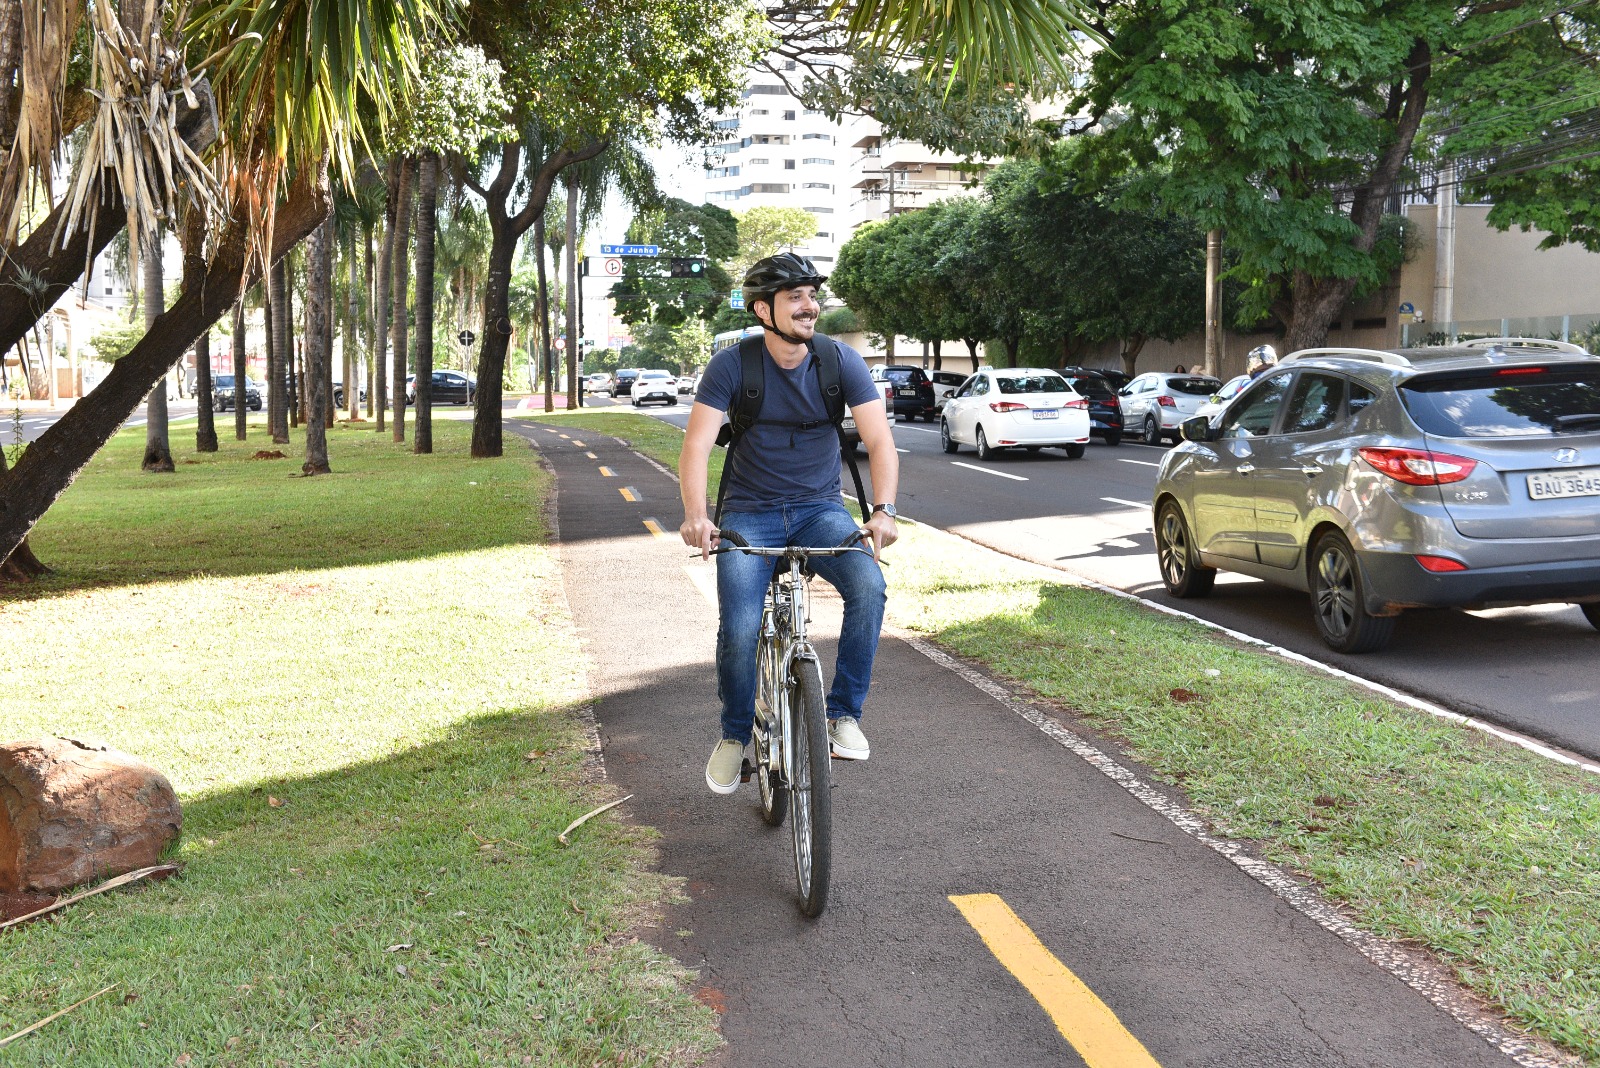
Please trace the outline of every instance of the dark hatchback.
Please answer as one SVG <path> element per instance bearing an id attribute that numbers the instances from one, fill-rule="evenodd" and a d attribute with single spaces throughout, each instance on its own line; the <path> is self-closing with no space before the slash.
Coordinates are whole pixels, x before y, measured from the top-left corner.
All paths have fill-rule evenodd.
<path id="1" fill-rule="evenodd" d="M 892 386 L 893 415 L 897 418 L 934 420 L 937 414 L 934 385 L 928 375 L 919 367 L 903 365 L 885 365 L 872 368 L 871 373 L 875 381 L 888 383 Z"/>
<path id="2" fill-rule="evenodd" d="M 621 369 L 616 372 L 612 388 L 614 397 L 631 396 L 633 386 L 640 373 L 640 369 Z"/>
<path id="3" fill-rule="evenodd" d="M 1121 406 L 1117 394 L 1117 388 L 1107 376 L 1099 370 L 1079 367 L 1064 367 L 1061 372 L 1075 390 L 1088 400 L 1091 422 L 1091 434 L 1102 437 L 1107 444 L 1114 446 L 1120 444 L 1123 434 L 1123 423 Z"/>

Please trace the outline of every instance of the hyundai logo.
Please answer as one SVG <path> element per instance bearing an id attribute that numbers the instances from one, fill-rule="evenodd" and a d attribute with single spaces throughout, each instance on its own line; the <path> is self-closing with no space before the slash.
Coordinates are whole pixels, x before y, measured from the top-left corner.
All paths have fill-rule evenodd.
<path id="1" fill-rule="evenodd" d="M 1564 447 L 1554 451 L 1552 455 L 1554 460 L 1560 463 L 1567 464 L 1577 463 L 1580 454 L 1576 448 Z"/>

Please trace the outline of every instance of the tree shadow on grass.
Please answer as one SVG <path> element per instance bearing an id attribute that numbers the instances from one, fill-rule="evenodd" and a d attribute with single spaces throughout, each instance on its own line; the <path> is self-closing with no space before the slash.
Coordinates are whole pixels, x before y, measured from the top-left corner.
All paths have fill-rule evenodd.
<path id="1" fill-rule="evenodd" d="M 68 912 L 8 939 L 6 976 L 0 976 L 0 1024 L 26 1023 L 87 992 L 118 982 L 117 998 L 95 1002 L 17 1048 L 18 1064 L 184 1062 L 184 1054 L 212 1064 L 399 1063 L 553 1063 L 643 1063 L 641 1051 L 713 1044 L 708 1014 L 675 988 L 674 970 L 623 934 L 639 908 L 661 899 L 667 884 L 640 871 L 649 831 L 609 817 L 588 822 L 564 848 L 555 838 L 570 821 L 616 792 L 595 781 L 572 709 L 504 713 L 458 724 L 431 744 L 307 777 L 284 778 L 199 797 L 186 805 L 182 877 Z"/>

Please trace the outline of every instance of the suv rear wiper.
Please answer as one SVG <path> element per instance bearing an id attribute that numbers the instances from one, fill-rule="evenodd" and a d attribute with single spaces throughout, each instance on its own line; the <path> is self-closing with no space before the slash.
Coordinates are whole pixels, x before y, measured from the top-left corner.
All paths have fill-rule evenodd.
<path id="1" fill-rule="evenodd" d="M 1556 416 L 1553 422 L 1553 428 L 1558 432 L 1562 431 L 1596 427 L 1600 427 L 1600 413 L 1581 413 Z"/>

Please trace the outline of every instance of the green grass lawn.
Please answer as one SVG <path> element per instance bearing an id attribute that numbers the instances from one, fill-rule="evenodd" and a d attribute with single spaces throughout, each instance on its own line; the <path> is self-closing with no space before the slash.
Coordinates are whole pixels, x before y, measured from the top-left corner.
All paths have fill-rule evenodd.
<path id="1" fill-rule="evenodd" d="M 141 474 L 142 429 L 118 435 L 37 528 L 32 546 L 58 573 L 37 585 L 0 592 L 0 740 L 48 734 L 98 738 L 149 762 L 170 776 L 186 807 L 179 879 L 95 898 L 44 922 L 0 934 L 0 1037 L 115 982 L 118 990 L 0 1051 L 8 1065 L 692 1064 L 718 1043 L 712 1014 L 693 1000 L 683 970 L 632 935 L 676 888 L 650 873 L 651 832 L 607 815 L 586 823 L 563 848 L 554 839 L 572 819 L 617 795 L 587 767 L 582 654 L 564 601 L 542 511 L 551 480 L 513 436 L 502 460 L 467 458 L 468 425 L 437 421 L 434 456 L 419 457 L 359 424 L 329 431 L 333 476 L 301 479 L 299 438 L 285 459 L 250 459 L 268 445 L 261 430 L 209 457 L 192 454 L 192 428 L 174 427 L 177 475 Z"/>
<path id="2" fill-rule="evenodd" d="M 1317 672 L 1237 644 L 1205 628 L 1102 593 L 1055 581 L 1037 568 L 908 523 L 891 554 L 889 616 L 1117 739 L 1160 780 L 1179 786 L 1221 833 L 1255 841 L 1269 858 L 1315 879 L 1368 930 L 1430 948 L 1464 984 L 1526 1028 L 1600 1065 L 1600 779 L 1455 724 L 1446 723 Z M 631 415 L 542 417 L 627 438 L 665 464 L 675 464 L 682 433 L 658 420 Z"/>

